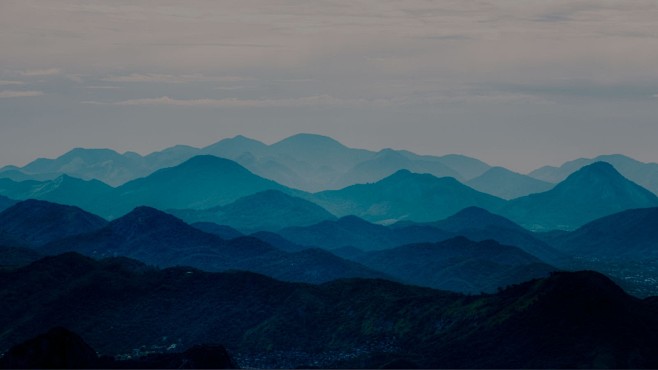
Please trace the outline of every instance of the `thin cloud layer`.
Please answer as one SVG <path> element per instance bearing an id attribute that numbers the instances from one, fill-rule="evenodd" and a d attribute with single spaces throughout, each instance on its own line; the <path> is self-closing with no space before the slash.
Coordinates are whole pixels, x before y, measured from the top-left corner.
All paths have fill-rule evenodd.
<path id="1" fill-rule="evenodd" d="M 23 91 L 3 90 L 5 91 L 0 91 L 0 98 L 12 98 L 33 97 L 40 96 L 44 94 L 42 91 Z"/>

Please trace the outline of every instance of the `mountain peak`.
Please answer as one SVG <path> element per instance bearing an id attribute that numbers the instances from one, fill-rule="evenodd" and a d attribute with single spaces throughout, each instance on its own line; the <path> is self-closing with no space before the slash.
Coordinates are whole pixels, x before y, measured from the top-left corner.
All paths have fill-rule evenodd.
<path id="1" fill-rule="evenodd" d="M 330 137 L 316 134 L 306 133 L 301 133 L 289 137 L 271 145 L 275 148 L 280 147 L 291 147 L 295 148 L 306 147 L 333 148 L 339 148 L 343 149 L 346 148 L 343 144 Z"/>

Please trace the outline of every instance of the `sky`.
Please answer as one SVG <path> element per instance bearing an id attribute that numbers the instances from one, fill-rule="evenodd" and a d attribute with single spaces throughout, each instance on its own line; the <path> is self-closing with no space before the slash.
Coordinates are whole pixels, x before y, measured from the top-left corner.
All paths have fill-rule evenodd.
<path id="1" fill-rule="evenodd" d="M 199 147 L 241 134 L 270 144 L 299 132 L 326 134 L 349 146 L 376 150 L 388 147 L 435 155 L 460 153 L 521 172 L 582 157 L 619 153 L 647 162 L 658 161 L 658 1 L 569 1 L 499 0 L 495 1 L 365 0 L 325 1 L 290 0 L 146 1 L 1 0 L 0 9 L 0 165 L 23 165 L 38 157 L 56 157 L 75 147 L 98 147 L 145 154 L 181 143 Z"/>

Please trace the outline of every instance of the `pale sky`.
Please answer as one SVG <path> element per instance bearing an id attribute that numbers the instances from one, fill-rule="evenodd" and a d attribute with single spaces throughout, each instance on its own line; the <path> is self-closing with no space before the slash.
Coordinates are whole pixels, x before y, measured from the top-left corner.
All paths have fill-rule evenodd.
<path id="1" fill-rule="evenodd" d="M 177 144 L 203 146 L 240 134 L 271 143 L 301 131 L 331 136 L 349 146 L 376 149 L 390 147 L 434 155 L 461 153 L 522 172 L 547 164 L 558 164 L 579 157 L 619 152 L 646 162 L 658 162 L 658 1 L 517 1 L 422 1 L 351 0 L 343 1 L 277 0 L 199 1 L 118 1 L 0 0 L 0 165 L 22 165 L 38 157 L 55 157 L 75 147 L 106 147 L 121 151 L 132 150 L 143 154 Z"/>

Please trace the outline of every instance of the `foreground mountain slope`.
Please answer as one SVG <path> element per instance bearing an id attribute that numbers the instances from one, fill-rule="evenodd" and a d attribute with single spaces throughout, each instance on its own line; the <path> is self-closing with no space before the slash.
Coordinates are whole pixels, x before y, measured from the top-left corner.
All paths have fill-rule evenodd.
<path id="1" fill-rule="evenodd" d="M 412 244 L 385 250 L 365 253 L 353 259 L 374 269 L 396 277 L 407 283 L 439 289 L 468 293 L 495 292 L 498 288 L 532 279 L 546 276 L 557 268 L 548 265 L 515 247 L 503 245 L 491 240 L 480 242 L 474 242 L 463 237 L 459 237 L 435 243 Z"/>
<path id="2" fill-rule="evenodd" d="M 501 214 L 526 227 L 537 230 L 564 229 L 574 229 L 592 220 L 628 209 L 658 206 L 658 197 L 654 194 L 622 176 L 612 165 L 604 162 L 597 162 L 582 168 L 547 192 L 535 194 L 512 200 L 501 210 Z"/>
<path id="3" fill-rule="evenodd" d="M 246 196 L 237 200 L 233 203 L 204 210 L 171 210 L 170 212 L 189 223 L 200 222 L 212 222 L 218 224 L 230 226 L 246 233 L 261 231 L 277 231 L 285 227 L 311 225 L 326 220 L 332 220 L 336 218 L 323 208 L 311 202 L 298 197 L 291 196 L 276 190 L 267 190 L 258 193 Z"/>
<path id="4" fill-rule="evenodd" d="M 45 245 L 38 251 L 51 255 L 72 251 L 96 258 L 119 256 L 134 258 L 152 265 L 166 267 L 180 265 L 188 265 L 208 271 L 223 271 L 233 269 L 240 269 L 262 273 L 281 279 L 314 283 L 347 277 L 387 277 L 385 275 L 322 251 L 312 251 L 292 253 L 283 252 L 256 238 L 244 237 L 228 240 L 204 232 L 186 224 L 173 216 L 148 207 L 139 207 L 128 214 L 111 222 L 100 230 L 63 239 Z"/>
<path id="5" fill-rule="evenodd" d="M 538 193 L 546 191 L 552 188 L 554 184 L 517 173 L 501 167 L 493 167 L 486 172 L 479 176 L 464 183 L 476 190 L 505 199 L 511 199 L 516 198 L 534 193 Z"/>
<path id="6" fill-rule="evenodd" d="M 65 326 L 82 335 L 93 348 L 104 354 L 125 354 L 143 346 L 160 348 L 174 344 L 183 348 L 203 342 L 224 343 L 241 367 L 310 367 L 376 368 L 395 360 L 430 368 L 506 368 L 655 367 L 658 363 L 658 321 L 653 301 L 642 301 L 629 296 L 602 275 L 592 272 L 560 273 L 516 286 L 493 295 L 465 296 L 377 280 L 341 280 L 318 286 L 281 282 L 250 273 L 208 273 L 188 268 L 154 269 L 124 258 L 95 261 L 73 253 L 43 259 L 17 271 L 0 273 L 0 325 L 5 329 L 0 335 L 0 351 L 36 335 L 46 327 Z"/>
<path id="7" fill-rule="evenodd" d="M 460 183 L 453 178 L 437 178 L 428 174 L 414 174 L 404 169 L 382 180 L 372 184 L 366 184 L 354 185 L 340 190 L 320 192 L 312 195 L 311 199 L 332 213 L 340 217 L 350 215 L 354 215 L 374 222 L 407 220 L 424 222 L 445 218 L 464 208 L 471 206 L 476 206 L 491 210 L 495 210 L 503 206 L 505 201 L 496 197 L 476 191 Z"/>
<path id="8" fill-rule="evenodd" d="M 100 229 L 107 224 L 106 220 L 85 211 L 77 207 L 69 206 L 38 200 L 27 200 L 18 203 L 0 213 L 0 233 L 5 233 L 13 236 L 18 240 L 23 241 L 25 245 L 36 247 L 69 236 L 86 233 Z"/>

